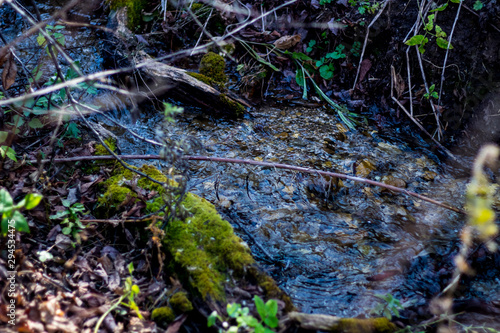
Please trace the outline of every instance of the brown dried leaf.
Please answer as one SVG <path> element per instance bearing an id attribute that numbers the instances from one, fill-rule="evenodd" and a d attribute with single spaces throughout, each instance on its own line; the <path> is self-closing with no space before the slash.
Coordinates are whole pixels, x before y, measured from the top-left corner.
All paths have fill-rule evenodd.
<path id="1" fill-rule="evenodd" d="M 14 58 L 11 52 L 10 55 L 5 63 L 4 69 L 2 75 L 2 83 L 5 90 L 9 89 L 15 81 L 15 79 L 17 75 L 17 66 L 15 62 Z"/>
<path id="2" fill-rule="evenodd" d="M 289 49 L 293 47 L 298 43 L 299 43 L 301 39 L 301 35 L 295 35 L 291 36 L 287 35 L 289 36 L 284 36 L 280 38 L 273 43 L 275 47 L 281 50 L 284 50 Z"/>
<path id="3" fill-rule="evenodd" d="M 360 73 L 359 78 L 359 82 L 362 82 L 368 72 L 372 66 L 372 64 L 370 60 L 368 59 L 364 59 L 361 63 Z"/>
<path id="4" fill-rule="evenodd" d="M 7 59 L 7 55 L 9 52 L 9 48 L 4 46 L 0 50 L 0 66 L 2 66 Z M 1 1 L 0 3 L 1 5 Z"/>

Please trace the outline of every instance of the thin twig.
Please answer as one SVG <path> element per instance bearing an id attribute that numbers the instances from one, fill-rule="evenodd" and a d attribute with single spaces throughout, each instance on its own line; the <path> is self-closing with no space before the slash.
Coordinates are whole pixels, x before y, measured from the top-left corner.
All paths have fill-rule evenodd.
<path id="1" fill-rule="evenodd" d="M 364 43 L 362 51 L 360 58 L 356 75 L 353 87 L 353 91 L 356 87 L 357 82 L 359 75 L 361 67 L 361 65 L 367 44 L 368 39 L 371 26 L 376 22 L 383 12 L 387 5 L 391 0 L 385 0 L 385 1 L 382 7 L 377 14 L 373 19 L 369 25 L 368 25 Z"/>
<path id="2" fill-rule="evenodd" d="M 455 18 L 449 37 L 448 46 L 446 51 L 445 58 L 443 64 L 443 68 L 441 76 L 440 88 L 438 100 L 438 106 L 439 106 L 441 102 L 442 90 L 444 82 L 445 76 L 446 65 L 453 36 L 460 12 L 462 5 L 462 1 L 460 1 L 459 4 Z"/>
<path id="3" fill-rule="evenodd" d="M 198 39 L 195 45 L 195 49 L 197 47 L 203 36 L 206 30 L 206 27 L 211 17 L 213 12 L 213 8 L 212 8 L 207 19 L 206 20 L 205 24 L 203 25 L 202 30 Z M 194 51 L 192 52 L 191 52 L 190 56 L 192 56 Z M 189 9 L 190 14 L 191 13 L 191 9 Z M 194 17 L 194 14 L 193 15 Z"/>
<path id="4" fill-rule="evenodd" d="M 441 202 L 408 190 L 394 186 L 360 177 L 346 175 L 346 174 L 324 171 L 311 168 L 301 167 L 286 164 L 265 162 L 250 160 L 227 158 L 204 156 L 189 156 L 187 155 L 180 158 L 184 160 L 199 161 L 205 161 L 229 163 L 255 165 L 263 167 L 269 167 L 277 169 L 282 169 L 327 176 L 350 180 L 361 183 L 369 184 L 387 189 L 394 192 L 406 194 L 433 204 L 456 212 L 462 214 L 467 214 L 463 210 L 453 207 Z M 110 160 L 116 159 L 119 156 L 113 153 L 113 156 L 107 155 L 97 156 L 82 156 L 66 158 L 57 158 L 52 161 L 55 163 L 60 163 L 81 161 Z M 159 160 L 164 159 L 158 155 L 119 155 L 120 160 L 133 159 L 155 159 Z M 29 162 L 34 164 L 39 163 L 37 160 L 29 160 Z"/>

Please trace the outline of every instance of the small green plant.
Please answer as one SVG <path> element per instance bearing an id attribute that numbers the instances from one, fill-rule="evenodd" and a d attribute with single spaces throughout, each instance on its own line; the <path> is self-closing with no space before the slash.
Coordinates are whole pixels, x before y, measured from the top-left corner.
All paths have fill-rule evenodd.
<path id="1" fill-rule="evenodd" d="M 345 46 L 340 43 L 333 52 L 327 53 L 324 58 L 323 56 L 320 60 L 316 61 L 316 65 L 319 69 L 319 72 L 322 78 L 326 80 L 333 78 L 335 67 L 331 61 L 344 58 L 347 56 L 344 52 Z"/>
<path id="2" fill-rule="evenodd" d="M 435 18 L 435 14 L 429 14 L 427 17 L 427 22 L 424 26 L 424 34 L 415 35 L 405 42 L 406 45 L 413 46 L 418 46 L 419 51 L 422 55 L 425 51 L 425 46 L 429 41 L 426 35 L 430 35 L 435 37 L 437 46 L 443 49 L 453 49 L 453 47 L 447 39 L 447 34 L 443 31 L 441 27 L 434 22 Z M 449 2 L 456 3 L 460 3 L 461 0 L 450 0 L 442 5 L 429 11 L 434 12 L 444 11 L 448 6 Z"/>
<path id="3" fill-rule="evenodd" d="M 379 316 L 383 316 L 392 321 L 392 316 L 400 317 L 399 311 L 409 306 L 411 302 L 402 303 L 391 294 L 389 293 L 385 295 L 378 294 L 374 295 L 381 300 L 381 303 L 376 306 L 371 312 Z"/>
<path id="4" fill-rule="evenodd" d="M 478 0 L 474 3 L 473 8 L 476 12 L 477 11 L 481 10 L 484 6 L 483 2 L 479 0 Z"/>
<path id="5" fill-rule="evenodd" d="M 6 156 L 7 157 L 15 162 L 17 162 L 16 154 L 14 150 L 10 147 L 6 146 L 0 146 L 0 155 L 2 158 L 3 160 Z"/>
<path id="6" fill-rule="evenodd" d="M 361 42 L 357 41 L 355 41 L 352 46 L 351 51 L 350 51 L 353 56 L 358 57 L 360 56 L 360 53 L 362 45 Z"/>
<path id="7" fill-rule="evenodd" d="M 56 42 L 62 46 L 65 46 L 65 37 L 63 33 L 62 35 L 62 30 L 65 29 L 65 26 L 59 25 L 53 26 L 48 24 L 45 28 L 46 33 L 53 38 Z M 37 38 L 37 41 L 38 45 L 45 48 L 48 55 L 49 54 L 50 55 L 49 47 L 46 39 L 44 35 L 40 32 Z M 53 46 L 52 45 L 51 49 L 55 57 L 56 55 L 57 57 L 57 49 Z"/>
<path id="8" fill-rule="evenodd" d="M 279 325 L 279 321 L 277 317 L 278 307 L 276 300 L 269 300 L 265 303 L 259 296 L 255 295 L 254 297 L 254 301 L 257 311 L 259 314 L 260 320 L 251 315 L 248 307 L 243 307 L 238 303 L 232 303 L 227 305 L 227 312 L 230 318 L 232 318 L 236 320 L 237 325 L 229 326 L 229 325 L 215 310 L 208 318 L 208 327 L 212 326 L 216 323 L 217 319 L 222 322 L 223 327 L 227 329 L 225 332 L 231 333 L 244 332 L 267 333 L 272 333 Z M 224 332 L 222 329 L 220 332 Z"/>
<path id="9" fill-rule="evenodd" d="M 127 302 L 128 303 L 120 303 L 130 308 L 132 310 L 136 312 L 137 316 L 141 319 L 143 319 L 143 317 L 139 310 L 139 308 L 135 301 L 135 297 L 140 293 L 140 289 L 139 286 L 133 283 L 133 278 L 132 274 L 134 270 L 134 267 L 132 261 L 128 266 L 128 270 L 130 276 L 126 278 L 125 283 L 125 290 L 124 290 Z"/>
<path id="10" fill-rule="evenodd" d="M 370 14 L 374 14 L 380 7 L 380 2 L 378 1 L 374 1 L 373 3 L 369 1 L 351 0 L 349 0 L 349 4 L 353 7 L 357 7 L 358 12 L 362 15 L 368 12 Z"/>
<path id="11" fill-rule="evenodd" d="M 71 235 L 79 244 L 81 241 L 80 232 L 86 227 L 80 222 L 79 214 L 83 214 L 85 207 L 80 203 L 75 203 L 71 205 L 69 200 L 62 200 L 62 204 L 67 210 L 59 211 L 55 214 L 50 216 L 50 218 L 55 220 L 59 219 L 64 218 L 61 224 L 65 224 L 68 225 L 61 229 L 64 235 Z"/>
<path id="12" fill-rule="evenodd" d="M 171 123 L 175 122 L 175 118 L 174 120 L 175 115 L 180 114 L 184 111 L 184 108 L 173 105 L 169 103 L 163 103 L 164 107 L 164 117 L 165 121 Z"/>
<path id="13" fill-rule="evenodd" d="M 133 283 L 133 278 L 132 274 L 135 269 L 132 262 L 127 266 L 130 276 L 126 278 L 125 283 L 125 287 L 123 293 L 99 319 L 94 329 L 94 333 L 98 332 L 100 326 L 109 313 L 118 307 L 118 306 L 123 305 L 135 311 L 139 319 L 145 319 L 140 312 L 138 306 L 135 301 L 135 297 L 141 292 L 139 286 Z M 127 302 L 123 302 L 126 298 Z M 126 315 L 126 313 L 123 314 Z"/>
<path id="14" fill-rule="evenodd" d="M 1 231 L 3 236 L 6 236 L 8 232 L 10 237 L 15 231 L 22 232 L 30 232 L 26 217 L 19 211 L 23 209 L 30 210 L 36 207 L 40 202 L 43 197 L 40 194 L 32 193 L 27 194 L 24 199 L 15 205 L 13 199 L 8 191 L 4 189 L 0 189 L 0 213 L 2 217 L 1 224 Z"/>
<path id="15" fill-rule="evenodd" d="M 431 98 L 438 99 L 438 94 L 435 90 L 435 84 L 432 84 L 429 88 L 429 92 L 424 94 L 423 97 L 427 99 L 428 101 Z"/>

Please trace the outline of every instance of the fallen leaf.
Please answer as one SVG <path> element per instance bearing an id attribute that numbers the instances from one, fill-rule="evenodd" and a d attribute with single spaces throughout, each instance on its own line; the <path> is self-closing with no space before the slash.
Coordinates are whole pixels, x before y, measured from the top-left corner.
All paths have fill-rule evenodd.
<path id="1" fill-rule="evenodd" d="M 7 61 L 5 63 L 4 69 L 2 75 L 2 83 L 5 90 L 9 89 L 15 81 L 15 79 L 17 75 L 17 67 L 13 56 L 11 52 L 9 57 L 8 55 Z"/>
<path id="2" fill-rule="evenodd" d="M 9 51 L 9 48 L 4 46 L 0 50 L 0 66 L 2 66 L 7 59 L 7 55 Z M 0 1 L 0 6 L 2 2 L 3 1 Z"/>
<path id="3" fill-rule="evenodd" d="M 289 49 L 293 47 L 298 43 L 299 43 L 301 39 L 301 35 L 292 35 L 294 36 L 287 35 L 289 36 L 284 36 L 280 38 L 273 43 L 277 49 L 284 50 Z"/>
<path id="4" fill-rule="evenodd" d="M 368 72 L 372 66 L 372 64 L 370 60 L 368 59 L 364 59 L 361 64 L 359 79 L 359 82 L 362 82 Z"/>

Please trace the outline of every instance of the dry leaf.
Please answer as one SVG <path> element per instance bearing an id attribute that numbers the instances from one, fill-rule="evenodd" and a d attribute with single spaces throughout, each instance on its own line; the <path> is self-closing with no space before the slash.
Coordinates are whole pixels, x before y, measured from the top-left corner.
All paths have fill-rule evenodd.
<path id="1" fill-rule="evenodd" d="M 291 36 L 284 36 L 280 38 L 273 43 L 275 47 L 281 50 L 285 50 L 293 47 L 298 43 L 299 43 L 301 39 L 301 35 L 295 35 Z"/>
<path id="2" fill-rule="evenodd" d="M 361 63 L 360 73 L 359 78 L 359 82 L 362 82 L 365 77 L 367 73 L 370 69 L 372 65 L 371 61 L 368 59 L 364 59 Z"/>
<path id="3" fill-rule="evenodd" d="M 8 58 L 7 57 L 7 56 L 9 52 L 9 48 L 5 46 L 0 49 L 0 65 L 1 67 Z"/>
<path id="4" fill-rule="evenodd" d="M 9 89 L 15 81 L 15 80 L 17 73 L 17 67 L 13 56 L 11 52 L 10 55 L 5 63 L 4 69 L 2 75 L 2 80 L 3 86 L 5 90 Z"/>

